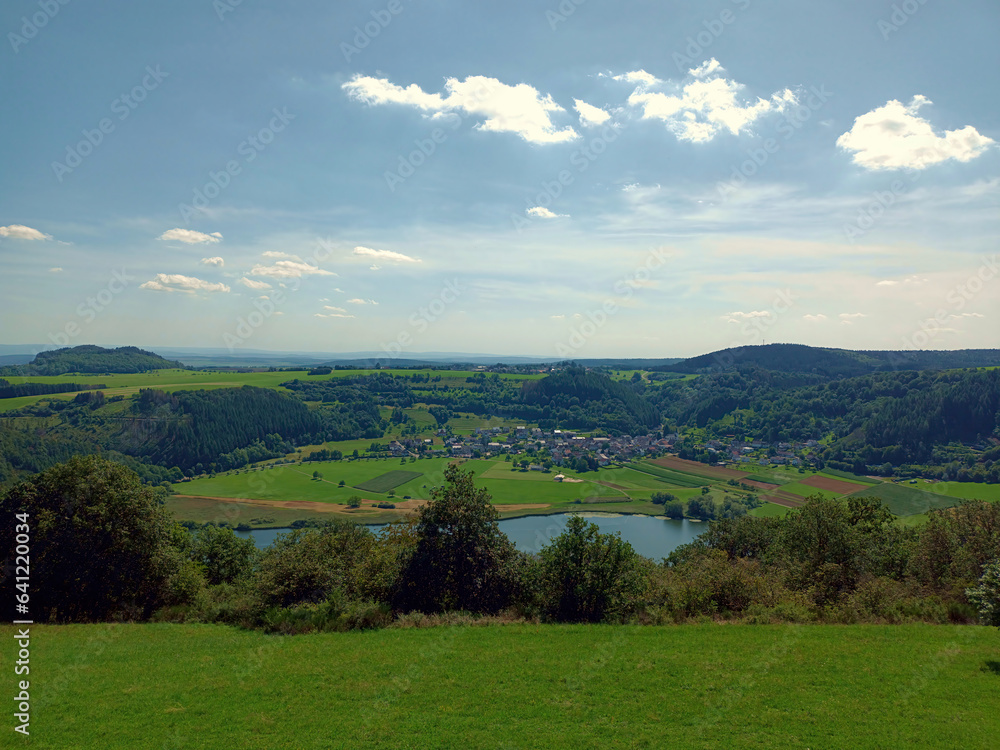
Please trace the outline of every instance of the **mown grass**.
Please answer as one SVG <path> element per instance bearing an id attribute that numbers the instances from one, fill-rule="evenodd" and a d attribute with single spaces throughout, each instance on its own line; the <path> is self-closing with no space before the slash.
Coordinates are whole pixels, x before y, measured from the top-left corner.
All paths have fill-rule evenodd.
<path id="1" fill-rule="evenodd" d="M 705 624 L 666 627 L 525 625 L 407 629 L 280 637 L 210 625 L 89 625 L 32 627 L 32 718 L 30 742 L 11 736 L 4 746 L 43 748 L 476 748 L 715 748 L 799 748 L 995 748 L 1000 725 L 997 696 L 1000 686 L 1000 636 L 995 629 L 967 626 L 746 626 Z M 12 643 L 13 627 L 1 626 L 0 641 Z"/>

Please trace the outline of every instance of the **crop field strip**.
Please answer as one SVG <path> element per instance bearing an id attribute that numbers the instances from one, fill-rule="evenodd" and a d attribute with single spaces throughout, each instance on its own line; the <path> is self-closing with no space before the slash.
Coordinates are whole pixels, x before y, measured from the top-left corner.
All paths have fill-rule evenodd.
<path id="1" fill-rule="evenodd" d="M 694 474 L 696 476 L 708 477 L 714 480 L 725 479 L 740 479 L 746 476 L 748 472 L 707 465 L 671 456 L 667 456 L 649 461 L 660 467 L 676 471 Z"/>
<path id="2" fill-rule="evenodd" d="M 385 493 L 413 480 L 423 476 L 422 472 L 418 472 L 402 470 L 394 470 L 373 478 L 361 483 L 352 485 L 357 489 L 367 492 Z"/>
<path id="3" fill-rule="evenodd" d="M 801 484 L 807 485 L 818 489 L 832 492 L 838 495 L 846 495 L 866 489 L 869 485 L 854 483 L 836 479 L 830 479 L 819 475 L 815 475 L 801 481 Z"/>

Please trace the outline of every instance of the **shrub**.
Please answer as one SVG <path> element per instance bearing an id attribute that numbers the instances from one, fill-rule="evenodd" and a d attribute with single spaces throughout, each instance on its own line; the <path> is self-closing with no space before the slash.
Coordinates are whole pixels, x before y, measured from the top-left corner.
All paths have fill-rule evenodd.
<path id="1" fill-rule="evenodd" d="M 488 491 L 474 487 L 472 472 L 462 472 L 453 463 L 445 471 L 446 486 L 433 489 L 431 501 L 420 508 L 415 528 L 417 543 L 403 569 L 393 600 L 397 610 L 433 612 L 461 609 L 473 612 L 498 612 L 518 597 L 518 566 L 520 557 L 511 541 L 497 526 L 498 513 L 492 505 Z"/>
<path id="2" fill-rule="evenodd" d="M 623 541 L 619 535 L 602 534 L 597 526 L 573 515 L 568 521 L 567 528 L 540 551 L 542 565 L 541 580 L 543 609 L 549 617 L 562 622 L 598 622 L 606 620 L 622 620 L 634 611 L 643 586 L 638 557 L 629 543 Z"/>

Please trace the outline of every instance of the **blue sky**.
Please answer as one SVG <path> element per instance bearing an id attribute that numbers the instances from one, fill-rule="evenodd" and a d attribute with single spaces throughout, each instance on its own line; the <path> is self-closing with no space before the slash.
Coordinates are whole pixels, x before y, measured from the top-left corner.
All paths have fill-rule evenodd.
<path id="1" fill-rule="evenodd" d="M 995 347 L 1000 295 L 1000 107 L 996 100 L 1000 7 L 995 2 L 718 0 L 714 2 L 509 2 L 495 5 L 411 0 L 359 3 L 182 0 L 165 4 L 11 1 L 0 10 L 0 93 L 6 103 L 0 148 L 0 335 L 3 343 L 189 346 L 342 352 L 464 351 L 560 357 L 688 356 L 730 346 L 781 341 L 862 349 Z"/>

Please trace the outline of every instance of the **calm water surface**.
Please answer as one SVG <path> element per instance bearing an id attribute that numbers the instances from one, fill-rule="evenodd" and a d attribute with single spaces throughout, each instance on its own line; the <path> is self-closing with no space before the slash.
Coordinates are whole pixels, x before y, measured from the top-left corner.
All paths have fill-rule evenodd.
<path id="1" fill-rule="evenodd" d="M 620 532 L 623 539 L 629 542 L 638 553 L 658 561 L 677 547 L 692 541 L 706 529 L 706 524 L 686 520 L 680 521 L 639 515 L 583 514 L 588 520 L 598 525 L 602 533 Z M 530 516 L 499 521 L 499 527 L 514 542 L 518 549 L 528 552 L 537 552 L 565 529 L 570 513 L 545 516 Z M 236 532 L 240 536 L 253 538 L 260 549 L 269 546 L 280 533 L 285 533 L 289 529 L 262 529 L 248 532 Z M 369 526 L 376 532 L 385 524 L 374 524 Z"/>

